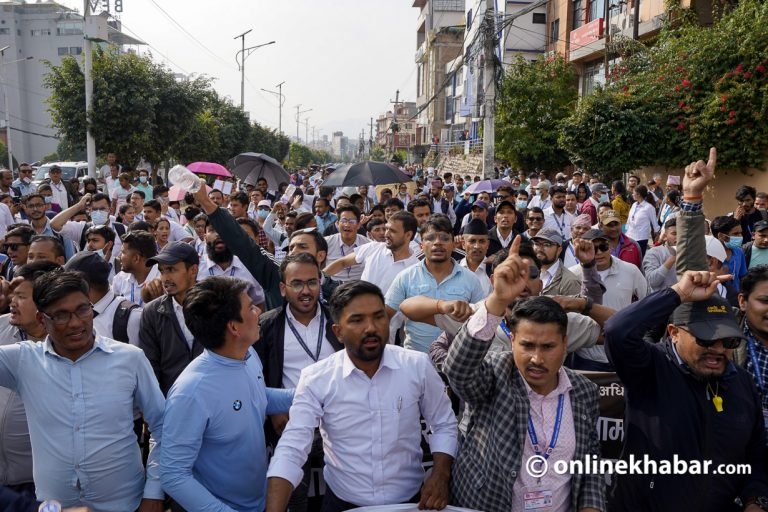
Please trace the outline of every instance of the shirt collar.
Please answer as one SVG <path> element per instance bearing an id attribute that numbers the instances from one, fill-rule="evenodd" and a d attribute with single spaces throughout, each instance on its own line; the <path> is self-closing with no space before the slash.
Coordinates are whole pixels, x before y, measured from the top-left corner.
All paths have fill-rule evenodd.
<path id="1" fill-rule="evenodd" d="M 401 367 L 394 355 L 392 350 L 386 344 L 380 361 L 379 368 L 384 367 L 394 370 L 400 369 Z M 342 374 L 343 379 L 347 377 L 357 368 L 351 360 L 345 348 L 343 351 Z"/>
<path id="2" fill-rule="evenodd" d="M 244 366 L 245 364 L 251 356 L 251 351 L 246 352 L 245 358 L 242 360 L 238 360 L 223 356 L 219 355 L 212 351 L 204 348 L 204 353 L 213 361 L 224 366 L 236 367 L 240 366 Z"/>
<path id="3" fill-rule="evenodd" d="M 103 313 L 106 309 L 117 296 L 110 290 L 97 302 L 93 306 L 94 311 L 99 314 Z"/>
<path id="4" fill-rule="evenodd" d="M 554 263 L 550 266 L 550 268 L 545 271 L 544 272 L 548 274 L 551 278 L 553 278 L 557 272 L 560 266 L 560 262 L 559 258 L 557 258 Z"/>
<path id="5" fill-rule="evenodd" d="M 83 359 L 96 350 L 99 350 L 106 353 L 111 353 L 115 351 L 105 343 L 105 337 L 98 335 L 94 330 L 94 343 L 91 349 L 80 357 L 78 361 Z M 44 341 L 44 351 L 59 359 L 66 359 L 58 354 L 54 349 L 49 334 Z"/>
<path id="6" fill-rule="evenodd" d="M 477 268 L 474 272 L 477 273 L 486 273 L 486 266 L 485 262 L 482 262 Z M 467 258 L 466 257 L 459 261 L 459 265 L 468 269 L 469 270 Z"/>
<path id="7" fill-rule="evenodd" d="M 288 303 L 286 301 L 285 307 L 286 317 L 293 321 L 298 322 L 291 309 Z M 316 313 L 310 323 L 313 322 L 320 317 L 321 313 L 320 303 L 318 298 L 318 302 L 316 305 Z"/>

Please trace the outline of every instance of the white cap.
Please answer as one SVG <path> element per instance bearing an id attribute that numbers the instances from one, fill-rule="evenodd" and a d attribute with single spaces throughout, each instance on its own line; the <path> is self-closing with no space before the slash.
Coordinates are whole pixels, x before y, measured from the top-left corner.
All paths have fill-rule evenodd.
<path id="1" fill-rule="evenodd" d="M 260 200 L 257 206 L 258 207 L 271 207 L 271 201 L 266 199 L 262 199 L 264 200 Z"/>
<path id="2" fill-rule="evenodd" d="M 705 236 L 706 242 L 706 252 L 708 257 L 712 257 L 716 259 L 722 263 L 726 260 L 727 256 L 724 246 L 720 240 L 712 236 Z"/>

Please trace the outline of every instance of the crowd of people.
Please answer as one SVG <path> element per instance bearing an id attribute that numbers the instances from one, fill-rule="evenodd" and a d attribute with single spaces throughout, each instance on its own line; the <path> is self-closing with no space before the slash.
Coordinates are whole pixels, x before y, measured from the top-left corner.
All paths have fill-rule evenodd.
<path id="1" fill-rule="evenodd" d="M 31 184 L 31 165 L 0 171 L 0 272 L 0 509 L 8 511 L 344 511 L 360 507 L 412 503 L 421 510 L 459 507 L 482 511 L 768 511 L 766 424 L 768 417 L 768 196 L 746 185 L 738 189 L 733 213 L 706 219 L 702 194 L 715 177 L 716 151 L 707 160 L 691 163 L 680 176 L 654 177 L 645 184 L 635 175 L 610 183 L 581 172 L 527 175 L 503 168 L 489 187 L 466 190 L 480 178 L 409 168 L 413 181 L 385 186 L 329 187 L 322 185 L 330 170 L 314 166 L 291 174 L 291 183 L 235 182 L 230 194 L 203 186 L 176 202 L 150 170 L 122 168 L 112 154 L 97 179 L 63 185 L 56 167 L 39 187 Z M 714 467 L 747 465 L 748 472 L 611 474 L 609 485 L 603 471 L 546 472 L 558 461 L 600 460 L 600 389 L 589 375 L 609 371 L 622 383 L 625 409 L 622 459 L 707 461 Z M 313 502 L 312 468 L 323 465 L 322 505 Z"/>

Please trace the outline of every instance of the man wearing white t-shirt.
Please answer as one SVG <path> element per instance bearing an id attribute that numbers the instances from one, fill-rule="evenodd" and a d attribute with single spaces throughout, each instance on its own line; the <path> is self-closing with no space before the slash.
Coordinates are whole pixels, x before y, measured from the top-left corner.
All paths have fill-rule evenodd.
<path id="1" fill-rule="evenodd" d="M 325 274 L 333 276 L 345 268 L 357 264 L 363 264 L 364 266 L 360 279 L 376 285 L 385 293 L 393 281 L 395 276 L 402 270 L 418 262 L 418 251 L 412 242 L 417 230 L 417 223 L 415 218 L 410 212 L 400 211 L 391 216 L 386 226 L 385 242 L 373 242 L 360 246 L 352 253 L 335 261 L 324 269 Z"/>

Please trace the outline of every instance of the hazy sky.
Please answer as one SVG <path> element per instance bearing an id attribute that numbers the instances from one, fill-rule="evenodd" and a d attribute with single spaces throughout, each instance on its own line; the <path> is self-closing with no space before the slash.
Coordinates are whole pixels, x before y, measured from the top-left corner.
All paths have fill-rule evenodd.
<path id="1" fill-rule="evenodd" d="M 234 57 L 242 44 L 235 36 L 249 29 L 254 29 L 245 38 L 246 47 L 276 40 L 275 44 L 258 49 L 245 61 L 245 109 L 250 112 L 251 119 L 276 129 L 278 125 L 278 98 L 258 89 L 274 89 L 282 80 L 285 99 L 282 119 L 283 131 L 296 136 L 295 105 L 301 104 L 301 110 L 313 109 L 308 113 L 311 139 L 313 126 L 325 136 L 338 129 L 356 138 L 364 127 L 368 138 L 369 119 L 387 111 L 399 87 L 402 99 L 414 101 L 416 78 L 414 56 L 416 50 L 415 33 L 419 10 L 411 7 L 413 0 L 123 0 L 123 31 L 138 37 L 150 45 L 141 51 L 150 51 L 156 60 L 166 63 L 175 72 L 208 76 L 214 79 L 215 90 L 240 105 L 240 74 Z M 159 6 L 198 40 L 200 44 L 169 20 Z M 83 1 L 59 0 L 62 4 L 82 10 Z M 300 137 L 305 138 L 303 119 Z"/>

